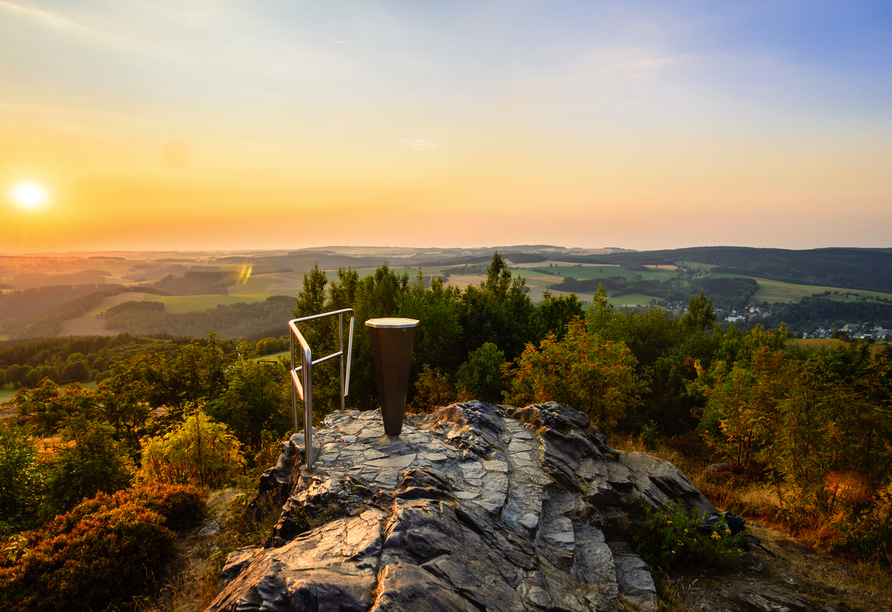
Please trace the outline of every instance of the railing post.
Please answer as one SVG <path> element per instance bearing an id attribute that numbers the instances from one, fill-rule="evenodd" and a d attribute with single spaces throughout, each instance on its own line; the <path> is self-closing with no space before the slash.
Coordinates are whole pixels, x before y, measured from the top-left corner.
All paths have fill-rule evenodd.
<path id="1" fill-rule="evenodd" d="M 292 400 L 294 431 L 298 431 L 297 406 L 298 395 L 304 401 L 304 426 L 305 462 L 308 470 L 312 470 L 313 460 L 312 427 L 312 367 L 335 357 L 340 357 L 341 410 L 345 409 L 345 398 L 349 391 L 349 380 L 351 369 L 354 318 L 352 309 L 350 308 L 289 320 L 291 356 Z M 297 323 L 334 315 L 338 315 L 339 351 L 313 361 L 310 346 L 297 327 Z M 349 346 L 347 356 L 346 380 L 344 376 L 343 317 L 347 312 L 351 313 Z M 295 351 L 300 348 L 300 367 L 295 367 L 296 358 Z"/>
<path id="2" fill-rule="evenodd" d="M 305 452 L 305 458 L 308 469 L 312 469 L 313 462 L 312 427 L 312 362 L 308 353 L 302 360 L 302 374 L 304 394 L 304 430 Z"/>

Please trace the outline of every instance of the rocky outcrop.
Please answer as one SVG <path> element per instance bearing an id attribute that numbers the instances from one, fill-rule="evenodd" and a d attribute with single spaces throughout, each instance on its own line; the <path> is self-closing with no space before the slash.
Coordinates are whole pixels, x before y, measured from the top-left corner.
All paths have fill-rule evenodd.
<path id="1" fill-rule="evenodd" d="M 656 505 L 674 499 L 707 513 L 715 510 L 685 475 L 671 464 L 640 453 L 627 453 L 612 449 L 586 416 L 555 402 L 519 408 L 493 406 L 475 401 L 442 408 L 434 415 L 407 416 L 399 441 L 385 437 L 380 412 L 333 412 L 313 434 L 314 447 L 320 449 L 311 472 L 303 464 L 303 435 L 297 434 L 286 444 L 278 465 L 263 476 L 262 488 L 289 492 L 281 519 L 265 546 L 244 548 L 231 554 L 223 571 L 220 592 L 208 609 L 214 611 L 370 611 L 400 610 L 465 611 L 563 610 L 585 612 L 658 608 L 654 584 L 642 561 L 621 538 L 624 517 L 637 498 Z M 306 519 L 321 526 L 297 535 Z"/>

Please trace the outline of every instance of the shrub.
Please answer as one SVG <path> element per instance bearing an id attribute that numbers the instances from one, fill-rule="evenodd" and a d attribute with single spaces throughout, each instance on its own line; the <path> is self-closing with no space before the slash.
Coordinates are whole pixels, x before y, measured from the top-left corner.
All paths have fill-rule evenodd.
<path id="1" fill-rule="evenodd" d="M 164 517 L 164 526 L 172 530 L 178 530 L 187 529 L 196 525 L 203 519 L 206 513 L 205 493 L 193 486 L 188 485 L 155 484 L 147 487 L 140 487 L 119 492 L 115 495 L 115 499 L 131 500 Z"/>
<path id="2" fill-rule="evenodd" d="M 101 493 L 56 517 L 40 529 L 7 538 L 0 546 L 0 609 L 19 609 L 25 606 L 35 610 L 98 610 L 120 605 L 139 593 L 166 569 L 166 557 L 171 550 L 174 536 L 171 530 L 196 526 L 205 515 L 204 494 L 195 487 L 178 485 L 157 485 L 120 491 L 112 495 Z"/>
<path id="3" fill-rule="evenodd" d="M 438 368 L 431 368 L 428 364 L 424 364 L 415 384 L 416 393 L 411 405 L 412 410 L 416 412 L 429 413 L 439 407 L 448 405 L 455 401 L 456 395 L 455 391 L 449 380 L 448 376 Z"/>
<path id="4" fill-rule="evenodd" d="M 748 542 L 749 535 L 746 529 L 732 536 L 731 529 L 722 520 L 711 530 L 701 530 L 704 516 L 697 512 L 690 512 L 685 506 L 673 501 L 659 508 L 640 502 L 644 515 L 643 522 L 630 528 L 630 543 L 651 569 L 680 570 L 689 569 L 702 572 L 704 568 L 715 571 L 729 570 L 733 567 L 740 548 Z"/>
<path id="5" fill-rule="evenodd" d="M 164 517 L 131 500 L 120 504 L 104 495 L 72 510 L 69 516 L 64 515 L 51 522 L 34 540 L 31 548 L 17 558 L 17 563 L 0 571 L 0 606 L 4 609 L 26 609 L 39 612 L 48 611 L 102 610 L 121 605 L 143 590 L 158 572 L 163 571 L 165 561 L 172 549 L 174 534 L 164 526 Z"/>
<path id="6" fill-rule="evenodd" d="M 244 461 L 239 449 L 239 443 L 224 424 L 213 422 L 202 410 L 194 412 L 176 431 L 148 440 L 142 449 L 142 465 L 136 477 L 140 483 L 187 484 L 209 487 L 220 487 L 232 482 L 242 472 Z"/>
<path id="7" fill-rule="evenodd" d="M 469 353 L 468 360 L 459 367 L 456 377 L 457 385 L 461 391 L 462 399 L 477 399 L 491 403 L 497 403 L 501 402 L 504 385 L 500 368 L 505 362 L 505 354 L 495 344 L 488 342 Z"/>

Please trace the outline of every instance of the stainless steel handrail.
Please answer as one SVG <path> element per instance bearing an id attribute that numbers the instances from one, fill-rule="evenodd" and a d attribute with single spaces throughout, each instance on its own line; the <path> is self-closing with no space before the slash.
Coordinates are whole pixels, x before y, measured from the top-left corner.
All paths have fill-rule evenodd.
<path id="1" fill-rule="evenodd" d="M 289 321 L 292 389 L 292 399 L 294 431 L 298 431 L 297 401 L 298 395 L 304 403 L 304 425 L 305 459 L 308 471 L 312 469 L 313 460 L 312 445 L 312 367 L 336 357 L 340 357 L 341 410 L 345 409 L 345 398 L 348 394 L 351 364 L 354 323 L 353 309 L 348 308 L 295 319 Z M 334 315 L 338 315 L 339 351 L 313 361 L 310 347 L 296 324 Z M 348 342 L 346 380 L 344 374 L 344 344 L 343 340 L 344 318 L 345 313 L 350 313 L 349 344 Z M 300 366 L 295 368 L 295 338 L 300 346 Z"/>

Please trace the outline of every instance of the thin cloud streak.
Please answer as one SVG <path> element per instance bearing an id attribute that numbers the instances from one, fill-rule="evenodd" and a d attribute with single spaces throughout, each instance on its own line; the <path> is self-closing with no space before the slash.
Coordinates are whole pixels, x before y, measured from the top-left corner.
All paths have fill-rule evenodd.
<path id="1" fill-rule="evenodd" d="M 91 28 L 78 23 L 60 15 L 32 7 L 24 6 L 3 0 L 0 0 L 0 9 L 4 9 L 35 19 L 39 21 L 53 26 L 89 32 L 94 32 Z"/>

